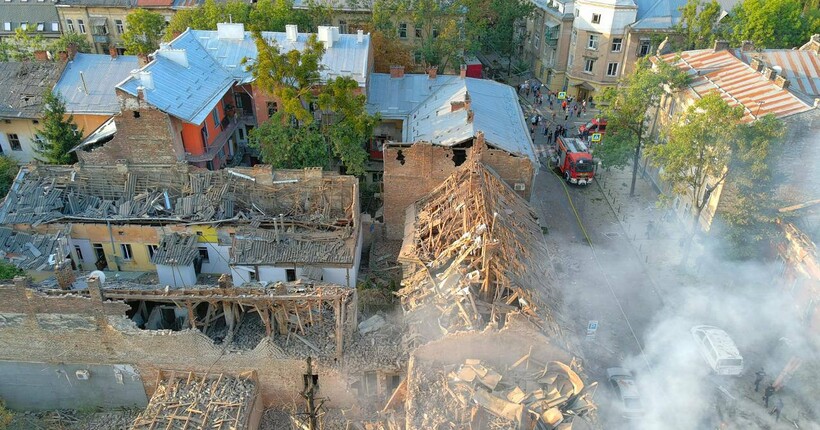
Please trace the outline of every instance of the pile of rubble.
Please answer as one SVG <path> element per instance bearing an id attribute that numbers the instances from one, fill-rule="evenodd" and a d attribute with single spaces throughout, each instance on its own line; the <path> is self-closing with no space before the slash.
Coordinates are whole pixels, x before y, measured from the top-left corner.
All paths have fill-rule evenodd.
<path id="1" fill-rule="evenodd" d="M 415 406 L 427 412 L 420 414 L 421 422 L 413 423 L 412 428 L 436 429 L 459 428 L 506 430 L 536 429 L 553 430 L 566 430 L 587 428 L 596 408 L 590 397 L 591 389 L 597 384 L 587 387 L 571 366 L 577 366 L 574 362 L 569 366 L 557 360 L 542 364 L 530 358 L 528 353 L 503 374 L 480 360 L 468 359 L 462 364 L 434 372 L 422 372 L 419 376 L 428 380 L 415 383 L 412 388 L 423 392 L 417 398 L 425 399 L 424 404 Z"/>
<path id="2" fill-rule="evenodd" d="M 223 374 L 215 375 L 190 373 L 178 375 L 172 372 L 165 378 L 161 372 L 161 379 L 147 407 L 134 422 L 131 430 L 146 430 L 160 428 L 171 430 L 180 429 L 238 430 L 247 428 L 258 392 L 255 374 L 249 373 L 234 377 Z"/>
<path id="3" fill-rule="evenodd" d="M 359 370 L 382 369 L 388 368 L 397 369 L 403 368 L 407 358 L 407 353 L 402 341 L 403 326 L 395 318 L 378 313 L 358 324 L 358 331 L 352 343 L 348 345 L 344 360 L 347 370 Z"/>

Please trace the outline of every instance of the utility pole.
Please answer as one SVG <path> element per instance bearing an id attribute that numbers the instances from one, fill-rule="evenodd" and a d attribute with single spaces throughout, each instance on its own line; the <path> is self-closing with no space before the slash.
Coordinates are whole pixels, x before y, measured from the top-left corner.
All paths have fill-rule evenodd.
<path id="1" fill-rule="evenodd" d="M 312 361 L 311 357 L 307 357 L 307 361 L 306 374 L 304 378 L 305 385 L 305 389 L 302 395 L 307 401 L 308 426 L 309 430 L 318 430 L 317 417 L 317 411 L 315 405 L 315 391 L 316 387 L 314 381 L 312 370 Z"/>

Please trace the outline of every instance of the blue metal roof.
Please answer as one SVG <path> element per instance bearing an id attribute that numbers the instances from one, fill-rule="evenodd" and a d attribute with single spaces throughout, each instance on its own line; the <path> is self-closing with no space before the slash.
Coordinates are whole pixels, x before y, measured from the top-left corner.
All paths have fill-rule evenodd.
<path id="1" fill-rule="evenodd" d="M 138 58 L 134 56 L 119 56 L 113 59 L 110 55 L 78 53 L 73 60 L 68 63 L 54 89 L 54 93 L 59 93 L 65 101 L 66 108 L 69 113 L 114 115 L 121 110 L 115 92 L 115 84 L 128 77 L 131 70 L 138 68 Z"/>
<path id="2" fill-rule="evenodd" d="M 636 21 L 631 27 L 637 29 L 668 29 L 674 26 L 680 21 L 681 13 L 679 9 L 687 4 L 687 0 L 634 0 L 638 7 Z"/>
<path id="3" fill-rule="evenodd" d="M 155 54 L 154 60 L 140 70 L 140 74 L 130 76 L 117 87 L 132 95 L 137 96 L 137 87 L 144 87 L 145 100 L 150 104 L 167 113 L 192 124 L 201 124 L 207 117 L 228 90 L 234 83 L 234 78 L 215 61 L 198 41 L 191 30 L 187 30 L 169 44 L 163 44 Z M 150 79 L 139 75 L 150 71 Z"/>

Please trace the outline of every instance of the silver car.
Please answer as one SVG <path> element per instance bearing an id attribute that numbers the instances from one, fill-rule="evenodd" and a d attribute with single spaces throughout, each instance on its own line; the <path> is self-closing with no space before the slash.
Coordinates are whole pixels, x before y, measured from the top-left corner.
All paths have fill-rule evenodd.
<path id="1" fill-rule="evenodd" d="M 607 368 L 607 377 L 610 385 L 618 396 L 619 403 L 618 405 L 621 413 L 624 418 L 632 419 L 641 417 L 643 414 L 643 408 L 637 386 L 635 382 L 633 374 L 629 370 L 619 367 Z"/>

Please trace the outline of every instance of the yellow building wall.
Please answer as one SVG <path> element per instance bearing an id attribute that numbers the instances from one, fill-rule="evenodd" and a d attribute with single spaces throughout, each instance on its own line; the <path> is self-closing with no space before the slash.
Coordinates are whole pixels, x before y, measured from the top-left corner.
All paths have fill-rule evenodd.
<path id="1" fill-rule="evenodd" d="M 160 233 L 158 228 L 150 226 L 137 226 L 131 225 L 125 226 L 111 225 L 110 227 L 104 224 L 73 224 L 70 235 L 74 239 L 85 239 L 94 244 L 101 244 L 110 269 L 124 271 L 155 271 L 155 266 L 150 260 L 148 245 L 158 245 Z M 121 247 L 124 243 L 131 245 L 131 256 L 130 260 L 125 260 Z"/>
<path id="2" fill-rule="evenodd" d="M 87 137 L 96 130 L 104 123 L 112 117 L 109 115 L 96 115 L 78 114 L 74 114 L 73 118 L 74 122 L 82 133 L 83 138 Z M 70 115 L 66 115 L 67 120 Z"/>

